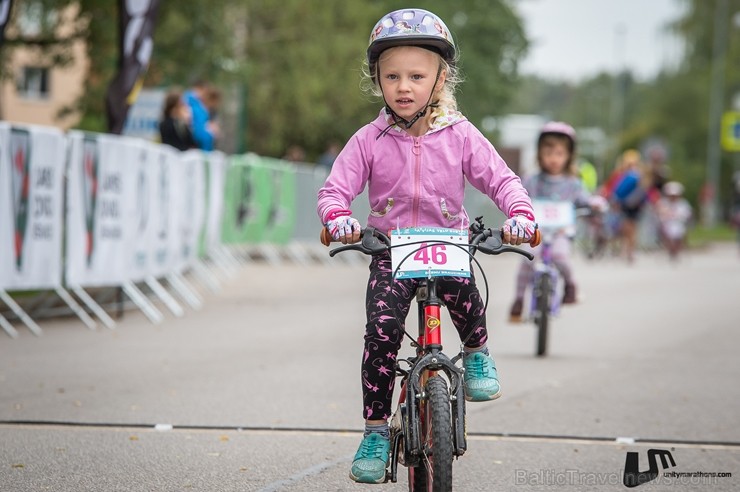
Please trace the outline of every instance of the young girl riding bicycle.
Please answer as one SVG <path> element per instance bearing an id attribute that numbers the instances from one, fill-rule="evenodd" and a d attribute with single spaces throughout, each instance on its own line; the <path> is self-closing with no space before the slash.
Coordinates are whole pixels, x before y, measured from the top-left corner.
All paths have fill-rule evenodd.
<path id="1" fill-rule="evenodd" d="M 518 177 L 513 173 L 486 138 L 458 111 L 454 94 L 459 79 L 457 69 L 458 53 L 451 34 L 442 20 L 432 13 L 421 9 L 403 9 L 386 14 L 373 28 L 368 49 L 365 74 L 376 95 L 383 98 L 384 106 L 377 118 L 357 131 L 337 157 L 329 176 L 318 194 L 318 215 L 334 240 L 349 244 L 359 241 L 361 226 L 348 207 L 367 185 L 371 211 L 366 224 L 385 232 L 395 228 L 420 226 L 454 228 L 470 225 L 463 203 L 465 179 L 490 198 L 509 218 L 503 223 L 504 243 L 521 244 L 534 236 L 536 225 L 530 200 Z M 393 307 L 406 318 L 418 283 L 416 279 L 393 281 L 390 254 L 373 257 L 367 286 L 365 340 L 361 369 L 365 433 L 352 465 L 350 477 L 357 482 L 378 483 L 385 480 L 390 448 L 388 420 L 392 413 L 392 399 L 395 380 L 395 361 L 402 342 L 403 327 L 396 318 Z M 465 386 L 466 401 L 489 401 L 501 396 L 495 363 L 488 350 L 485 321 L 475 328 L 485 309 L 474 278 L 440 277 L 438 289 L 462 340 L 473 332 L 464 348 Z"/>
<path id="2" fill-rule="evenodd" d="M 576 151 L 576 132 L 570 125 L 562 122 L 548 122 L 541 130 L 537 144 L 537 156 L 540 172 L 525 179 L 524 185 L 532 199 L 570 202 L 574 206 L 590 206 L 597 207 L 606 201 L 597 196 L 591 197 L 582 182 L 576 175 L 574 166 Z M 576 303 L 576 286 L 570 261 L 571 247 L 571 239 L 565 230 L 555 237 L 552 247 L 553 255 L 553 262 L 563 278 L 564 282 L 563 304 Z M 521 321 L 522 315 L 524 294 L 534 274 L 534 268 L 531 262 L 522 262 L 516 281 L 516 295 L 510 310 L 510 319 L 514 322 Z"/>

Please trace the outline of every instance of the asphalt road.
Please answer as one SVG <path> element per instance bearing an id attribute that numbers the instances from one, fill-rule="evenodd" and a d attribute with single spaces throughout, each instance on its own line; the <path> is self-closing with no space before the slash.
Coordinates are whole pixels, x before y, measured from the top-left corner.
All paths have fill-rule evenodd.
<path id="1" fill-rule="evenodd" d="M 289 266 L 248 265 L 217 294 L 207 294 L 204 308 L 154 326 L 139 313 L 128 313 L 115 330 L 90 331 L 74 320 L 43 321 L 44 337 L 36 338 L 20 326 L 17 340 L 0 335 L 0 491 L 405 491 L 404 468 L 397 484 L 355 485 L 346 476 L 362 430 L 359 366 L 362 347 L 366 267 L 338 264 L 331 266 Z M 648 469 L 648 449 L 669 450 L 676 464 L 637 490 L 740 490 L 740 255 L 728 244 L 692 253 L 675 266 L 658 254 L 641 256 L 633 267 L 615 260 L 575 264 L 582 302 L 565 310 L 553 323 L 550 355 L 542 360 L 534 357 L 534 327 L 510 324 L 505 320 L 519 258 L 481 258 L 490 282 L 489 324 L 504 396 L 495 402 L 468 405 L 469 452 L 454 464 L 455 491 L 520 490 L 628 490 L 621 482 L 627 452 L 639 452 L 640 470 Z M 732 473 L 731 477 L 672 477 L 669 472 Z M 456 334 L 446 319 L 444 340 L 451 349 L 457 346 Z"/>

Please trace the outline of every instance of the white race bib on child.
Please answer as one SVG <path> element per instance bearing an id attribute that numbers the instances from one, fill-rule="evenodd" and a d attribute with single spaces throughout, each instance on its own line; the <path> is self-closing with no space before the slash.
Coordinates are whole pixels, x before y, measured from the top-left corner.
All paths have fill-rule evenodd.
<path id="1" fill-rule="evenodd" d="M 470 257 L 468 253 L 468 230 L 426 227 L 416 227 L 391 231 L 391 246 L 392 268 L 395 273 L 398 267 L 395 279 L 418 278 L 445 276 L 470 277 Z"/>
<path id="2" fill-rule="evenodd" d="M 572 228 L 575 224 L 575 210 L 572 202 L 565 201 L 543 200 L 534 199 L 532 203 L 536 220 L 539 227 L 547 229 L 567 229 Z"/>

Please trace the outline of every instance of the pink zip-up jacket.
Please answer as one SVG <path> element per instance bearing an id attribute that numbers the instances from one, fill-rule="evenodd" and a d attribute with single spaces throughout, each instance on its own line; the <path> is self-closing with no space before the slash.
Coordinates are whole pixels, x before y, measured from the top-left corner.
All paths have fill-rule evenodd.
<path id="1" fill-rule="evenodd" d="M 354 198 L 362 192 L 367 184 L 371 211 L 366 224 L 385 232 L 398 227 L 414 227 L 418 226 L 456 228 L 468 227 L 469 218 L 463 206 L 465 179 L 492 199 L 499 209 L 509 217 L 519 214 L 534 219 L 531 201 L 518 176 L 510 169 L 491 144 L 476 127 L 456 111 L 436 118 L 428 132 L 421 137 L 412 137 L 396 126 L 384 136 L 376 138 L 389 124 L 384 109 L 377 119 L 357 131 L 339 154 L 325 183 L 318 193 L 318 215 L 325 225 L 332 210 L 349 209 Z"/>

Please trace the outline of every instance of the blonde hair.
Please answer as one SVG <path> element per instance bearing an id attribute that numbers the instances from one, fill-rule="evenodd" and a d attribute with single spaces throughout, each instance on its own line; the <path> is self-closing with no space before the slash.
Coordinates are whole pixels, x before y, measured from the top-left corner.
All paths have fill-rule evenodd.
<path id="1" fill-rule="evenodd" d="M 457 111 L 457 103 L 455 95 L 457 87 L 462 81 L 462 77 L 457 66 L 457 58 L 451 63 L 447 62 L 442 56 L 435 52 L 440 62 L 441 71 L 445 71 L 446 75 L 444 85 L 432 97 L 431 103 L 436 103 L 438 107 L 432 107 L 431 115 L 432 120 L 444 113 L 452 111 Z M 371 73 L 368 61 L 365 59 L 362 66 L 362 74 L 361 87 L 364 92 L 372 96 L 383 100 L 383 95 L 377 73 Z M 374 65 L 376 72 L 380 64 L 379 60 Z"/>
<path id="2" fill-rule="evenodd" d="M 635 149 L 626 149 L 621 155 L 617 167 L 617 171 L 625 171 L 629 167 L 633 167 L 639 173 L 641 186 L 648 188 L 652 186 L 653 182 L 652 176 L 647 171 L 643 162 L 641 153 Z"/>

